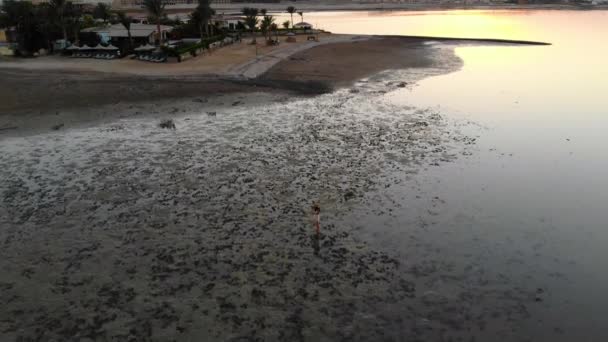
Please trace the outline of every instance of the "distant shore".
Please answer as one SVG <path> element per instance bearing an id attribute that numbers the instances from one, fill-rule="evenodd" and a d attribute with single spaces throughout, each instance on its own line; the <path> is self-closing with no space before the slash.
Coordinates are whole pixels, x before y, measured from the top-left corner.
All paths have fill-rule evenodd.
<path id="1" fill-rule="evenodd" d="M 300 10 L 321 12 L 326 11 L 380 11 L 384 10 L 389 11 L 399 10 L 406 11 L 434 11 L 457 10 L 608 10 L 608 5 L 584 5 L 562 4 L 529 4 L 525 5 L 511 4 L 488 5 L 478 4 L 473 5 L 451 4 L 421 4 L 399 3 L 366 3 L 348 2 L 326 3 L 304 2 L 299 2 L 294 5 Z M 232 4 L 214 4 L 215 11 L 239 12 L 245 3 L 234 3 Z M 274 12 L 284 12 L 289 3 L 285 2 L 273 3 L 256 4 L 256 6 L 262 7 Z M 170 13 L 184 12 L 190 8 L 186 6 L 180 7 L 175 6 L 169 9 Z M 141 10 L 129 9 L 129 11 L 138 12 Z"/>

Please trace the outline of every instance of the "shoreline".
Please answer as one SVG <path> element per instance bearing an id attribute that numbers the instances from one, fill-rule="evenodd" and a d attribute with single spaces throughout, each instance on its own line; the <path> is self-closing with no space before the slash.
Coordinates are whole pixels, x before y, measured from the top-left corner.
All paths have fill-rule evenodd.
<path id="1" fill-rule="evenodd" d="M 438 37 L 430 36 L 406 35 L 378 35 L 375 37 L 388 38 L 399 38 L 416 39 L 424 41 L 452 42 L 481 43 L 503 44 L 522 45 L 540 45 L 544 46 L 551 45 L 553 44 L 546 42 L 523 40 L 503 39 L 497 38 L 468 38 L 452 37 L 436 36 Z"/>
<path id="2" fill-rule="evenodd" d="M 507 4 L 501 5 L 494 4 L 490 5 L 469 5 L 465 6 L 458 4 L 446 4 L 442 5 L 422 4 L 394 3 L 358 3 L 350 2 L 329 4 L 327 3 L 308 3 L 297 3 L 298 9 L 315 12 L 340 11 L 410 11 L 414 12 L 433 11 L 458 11 L 462 10 L 493 11 L 515 11 L 554 10 L 558 11 L 565 10 L 581 11 L 592 10 L 608 10 L 608 5 L 579 5 L 565 4 L 561 5 L 557 4 L 534 4 L 520 5 L 516 4 L 508 5 Z M 240 11 L 243 4 L 213 4 L 212 7 L 218 11 Z M 268 4 L 262 4 L 264 8 L 272 12 L 283 12 L 288 3 Z M 170 13 L 181 13 L 194 7 L 183 6 L 181 7 L 175 6 L 167 10 Z M 125 8 L 125 10 L 135 13 L 141 12 L 139 9 Z"/>
<path id="3" fill-rule="evenodd" d="M 552 45 L 548 42 L 491 38 L 468 38 L 437 36 L 393 35 L 330 34 L 322 36 L 321 42 L 301 42 L 297 45 L 286 45 L 287 47 L 279 49 L 272 49 L 258 56 L 254 55 L 234 62 L 230 61 L 223 61 L 212 71 L 200 65 L 200 62 L 207 62 L 209 58 L 219 58 L 223 57 L 224 50 L 220 50 L 208 55 L 202 55 L 181 63 L 153 64 L 125 59 L 110 61 L 102 61 L 70 58 L 56 55 L 25 59 L 13 57 L 0 61 L 0 70 L 33 70 L 66 72 L 87 72 L 111 75 L 136 76 L 145 76 L 170 79 L 187 79 L 195 77 L 205 77 L 211 79 L 223 79 L 250 80 L 262 75 L 279 62 L 287 60 L 293 55 L 322 45 L 343 43 L 387 38 L 392 39 L 414 40 L 422 42 L 465 43 L 505 44 L 526 45 Z M 221 49 L 236 49 L 233 45 Z M 235 47 L 242 50 L 242 45 Z"/>
<path id="4" fill-rule="evenodd" d="M 324 94 L 342 87 L 348 87 L 360 79 L 391 69 L 414 69 L 425 68 L 438 63 L 433 61 L 433 50 L 426 42 L 439 42 L 453 44 L 478 42 L 484 44 L 530 44 L 537 45 L 546 43 L 483 39 L 457 39 L 445 37 L 334 35 L 334 39 L 318 44 L 307 44 L 257 57 L 243 65 L 225 67 L 228 72 L 212 74 L 192 72 L 188 75 L 150 75 L 126 72 L 114 73 L 82 69 L 77 65 L 70 69 L 62 68 L 75 60 L 59 57 L 43 57 L 38 60 L 24 60 L 3 68 L 0 62 L 0 83 L 6 91 L 0 94 L 0 137 L 48 131 L 54 127 L 60 129 L 129 116 L 121 112 L 125 106 L 159 100 L 168 101 L 203 98 L 207 101 L 224 95 L 247 93 L 265 93 L 296 97 Z M 112 66 L 104 61 L 84 61 L 106 66 Z M 157 65 L 164 72 L 171 71 L 171 66 Z M 330 56 L 340 54 L 339 60 Z M 201 56 L 201 62 L 208 56 Z"/>

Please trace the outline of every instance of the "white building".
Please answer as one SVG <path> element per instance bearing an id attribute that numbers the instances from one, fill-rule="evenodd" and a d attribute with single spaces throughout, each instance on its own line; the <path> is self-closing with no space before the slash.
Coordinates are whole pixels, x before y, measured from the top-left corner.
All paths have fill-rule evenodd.
<path id="1" fill-rule="evenodd" d="M 107 5 L 111 5 L 112 4 L 112 0 L 68 0 L 71 2 L 76 5 L 85 5 L 93 7 L 95 6 L 99 3 L 103 3 Z M 51 0 L 31 0 L 33 4 L 47 3 Z M 1 3 L 2 0 L 0 0 Z"/>
<path id="2" fill-rule="evenodd" d="M 81 33 L 92 32 L 97 34 L 100 38 L 102 42 L 106 43 L 112 40 L 116 41 L 126 39 L 128 38 L 128 33 L 121 23 L 105 27 L 94 27 L 81 30 Z M 137 24 L 133 23 L 131 26 L 130 31 L 132 39 L 137 42 L 142 43 L 154 44 L 157 37 L 157 25 Z M 161 25 L 160 27 L 163 36 L 163 40 L 167 40 L 167 33 L 174 29 L 170 26 Z"/>
<path id="3" fill-rule="evenodd" d="M 111 0 L 112 7 L 116 9 L 126 9 L 124 10 L 133 9 L 138 9 L 143 7 L 143 0 Z M 170 0 L 166 2 L 166 9 L 191 9 L 195 8 L 198 4 L 198 0 Z M 224 4 L 231 3 L 231 0 L 211 0 L 211 4 Z"/>

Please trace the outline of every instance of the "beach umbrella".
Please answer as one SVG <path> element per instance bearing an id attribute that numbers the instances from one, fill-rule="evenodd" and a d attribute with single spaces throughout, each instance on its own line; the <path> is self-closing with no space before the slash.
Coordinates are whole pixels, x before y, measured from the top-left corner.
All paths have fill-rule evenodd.
<path id="1" fill-rule="evenodd" d="M 119 49 L 111 44 L 106 47 L 104 48 L 107 50 L 117 50 Z"/>
<path id="2" fill-rule="evenodd" d="M 68 47 L 67 46 L 66 50 L 79 50 L 80 48 L 76 45 L 72 45 Z"/>
<path id="3" fill-rule="evenodd" d="M 78 50 L 89 50 L 92 48 L 90 47 L 86 44 L 85 44 Z"/>
<path id="4" fill-rule="evenodd" d="M 93 49 L 100 50 L 105 50 L 105 47 L 100 44 L 98 44 L 98 45 L 93 48 Z"/>

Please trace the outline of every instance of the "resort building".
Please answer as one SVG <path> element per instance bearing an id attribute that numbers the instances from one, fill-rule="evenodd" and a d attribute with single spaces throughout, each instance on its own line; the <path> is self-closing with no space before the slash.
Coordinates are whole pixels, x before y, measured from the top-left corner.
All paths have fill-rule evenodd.
<path id="1" fill-rule="evenodd" d="M 103 3 L 108 5 L 112 5 L 112 0 L 69 0 L 75 5 L 88 6 L 93 7 L 97 5 L 99 3 Z M 32 0 L 33 5 L 34 4 L 48 3 L 51 1 L 49 0 Z"/>
<path id="2" fill-rule="evenodd" d="M 113 8 L 120 9 L 138 9 L 143 8 L 143 0 L 110 0 Z M 198 4 L 198 0 L 171 0 L 167 2 L 166 7 L 168 9 L 186 9 L 195 8 Z M 211 4 L 226 4 L 234 2 L 229 0 L 211 0 Z"/>
<path id="3" fill-rule="evenodd" d="M 94 27 L 81 30 L 81 33 L 96 33 L 99 37 L 102 43 L 109 43 L 111 40 L 114 45 L 121 46 L 128 38 L 128 33 L 122 24 L 117 24 L 105 27 Z M 138 24 L 132 23 L 130 31 L 132 39 L 136 45 L 154 44 L 157 39 L 157 25 Z M 163 36 L 163 40 L 167 40 L 167 33 L 172 31 L 173 27 L 161 25 L 161 32 Z"/>
<path id="4" fill-rule="evenodd" d="M 231 30 L 236 30 L 239 22 L 244 23 L 244 17 L 239 15 L 228 15 L 220 14 L 215 16 L 211 19 L 211 23 L 217 25 L 219 28 Z"/>
<path id="5" fill-rule="evenodd" d="M 297 29 L 309 30 L 312 29 L 312 24 L 305 22 L 300 22 L 298 23 L 293 25 L 294 28 Z"/>

